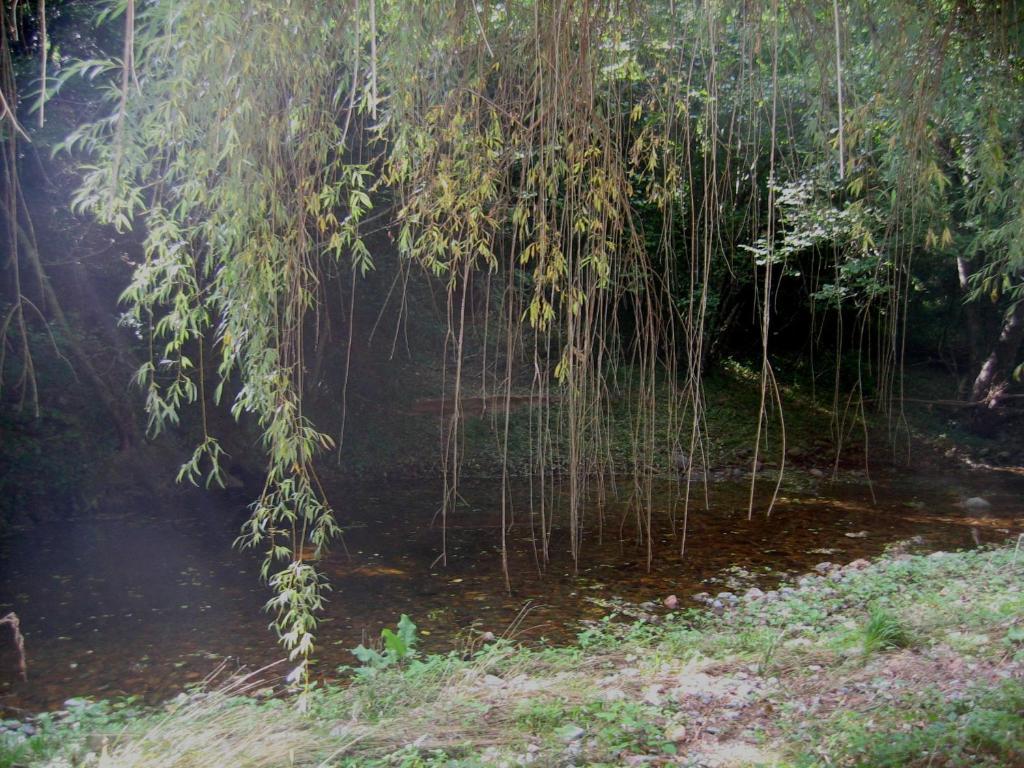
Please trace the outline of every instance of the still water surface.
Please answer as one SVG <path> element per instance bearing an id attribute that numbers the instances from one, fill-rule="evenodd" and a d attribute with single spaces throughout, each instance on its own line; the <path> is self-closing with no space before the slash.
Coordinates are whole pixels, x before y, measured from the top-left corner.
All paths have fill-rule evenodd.
<path id="1" fill-rule="evenodd" d="M 771 587 L 785 574 L 801 573 L 822 560 L 841 562 L 877 554 L 894 541 L 920 535 L 932 549 L 962 548 L 1000 540 L 1024 530 L 1024 480 L 1008 475 L 976 474 L 908 477 L 896 474 L 876 480 L 874 504 L 866 483 L 806 480 L 785 492 L 769 518 L 759 511 L 747 520 L 747 484 L 722 482 L 711 485 L 707 510 L 700 492 L 689 513 L 686 556 L 682 559 L 668 519 L 680 493 L 676 483 L 665 480 L 654 488 L 653 562 L 650 571 L 626 492 L 586 511 L 587 526 L 581 558 L 576 568 L 568 554 L 568 532 L 555 525 L 548 568 L 538 572 L 525 487 L 518 490 L 517 520 L 508 533 L 513 594 L 506 591 L 500 563 L 499 482 L 466 482 L 461 489 L 465 504 L 448 519 L 448 565 L 435 564 L 442 536 L 433 522 L 441 492 L 434 484 L 412 483 L 335 490 L 331 495 L 346 530 L 347 557 L 340 547 L 321 563 L 334 588 L 319 635 L 319 670 L 324 673 L 354 661 L 348 650 L 407 612 L 422 630 L 426 648 L 447 651 L 472 631 L 502 633 L 526 606 L 530 608 L 516 635 L 526 642 L 564 642 L 576 635 L 579 620 L 606 615 L 604 600 L 659 601 L 671 593 L 685 599 L 699 591 L 742 590 L 754 582 Z M 232 548 L 245 507 L 242 500 L 209 494 L 172 506 L 155 503 L 126 510 L 113 501 L 104 509 L 51 523 L 27 524 L 11 530 L 0 544 L 0 611 L 15 610 L 21 618 L 29 661 L 29 682 L 18 682 L 9 635 L 0 633 L 0 707 L 12 713 L 56 707 L 71 696 L 108 697 L 134 693 L 155 702 L 206 676 L 221 661 L 253 667 L 281 658 L 261 608 L 268 594 L 258 581 L 258 557 Z M 984 517 L 963 510 L 957 502 L 981 494 L 993 505 Z"/>

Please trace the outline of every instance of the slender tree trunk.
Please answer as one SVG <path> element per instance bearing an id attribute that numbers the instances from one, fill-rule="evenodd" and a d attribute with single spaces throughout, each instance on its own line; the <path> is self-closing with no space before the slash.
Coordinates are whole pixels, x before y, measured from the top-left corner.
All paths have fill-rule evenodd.
<path id="1" fill-rule="evenodd" d="M 1011 312 L 1005 317 L 999 336 L 988 357 L 983 362 L 971 390 L 971 400 L 978 404 L 975 410 L 974 427 L 979 433 L 986 434 L 993 432 L 998 425 L 999 418 L 997 411 L 1003 400 L 1009 384 L 1009 379 L 1024 337 L 1024 302 L 1018 302 Z"/>
<path id="2" fill-rule="evenodd" d="M 968 337 L 970 370 L 977 371 L 980 366 L 981 343 L 983 338 L 981 322 L 977 304 L 972 301 L 965 301 L 964 310 Z M 961 293 L 965 300 L 970 291 L 969 280 L 973 267 L 965 256 L 957 255 L 957 267 L 959 283 Z"/>

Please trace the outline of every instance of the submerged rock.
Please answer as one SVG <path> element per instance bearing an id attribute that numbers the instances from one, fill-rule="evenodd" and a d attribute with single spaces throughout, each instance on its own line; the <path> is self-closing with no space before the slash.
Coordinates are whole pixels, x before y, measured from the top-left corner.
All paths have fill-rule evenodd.
<path id="1" fill-rule="evenodd" d="M 981 497 L 972 497 L 961 502 L 960 506 L 967 511 L 976 512 L 983 512 L 991 510 L 991 503 Z"/>

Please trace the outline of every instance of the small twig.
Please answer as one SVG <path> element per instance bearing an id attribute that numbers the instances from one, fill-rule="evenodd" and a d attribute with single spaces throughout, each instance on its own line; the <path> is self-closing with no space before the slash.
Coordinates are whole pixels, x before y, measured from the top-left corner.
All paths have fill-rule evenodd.
<path id="1" fill-rule="evenodd" d="M 2 89 L 0 89 L 0 118 L 8 117 L 14 130 L 19 134 L 27 141 L 31 143 L 31 139 L 22 127 L 17 119 L 15 112 L 8 103 Z"/>
<path id="2" fill-rule="evenodd" d="M 22 680 L 27 681 L 27 667 L 24 638 L 20 630 L 20 621 L 18 617 L 14 612 L 10 612 L 2 618 L 0 618 L 0 625 L 6 624 L 11 626 L 15 645 L 18 652 L 19 660 L 19 672 Z"/>

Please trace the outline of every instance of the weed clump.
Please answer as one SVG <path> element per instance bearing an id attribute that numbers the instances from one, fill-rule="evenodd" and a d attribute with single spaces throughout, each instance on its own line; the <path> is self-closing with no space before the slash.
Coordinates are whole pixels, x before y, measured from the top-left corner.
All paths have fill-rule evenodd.
<path id="1" fill-rule="evenodd" d="M 912 644 L 912 636 L 904 620 L 891 612 L 875 604 L 870 610 L 868 619 L 863 629 L 862 648 L 864 657 L 868 657 L 880 651 L 907 648 Z"/>

